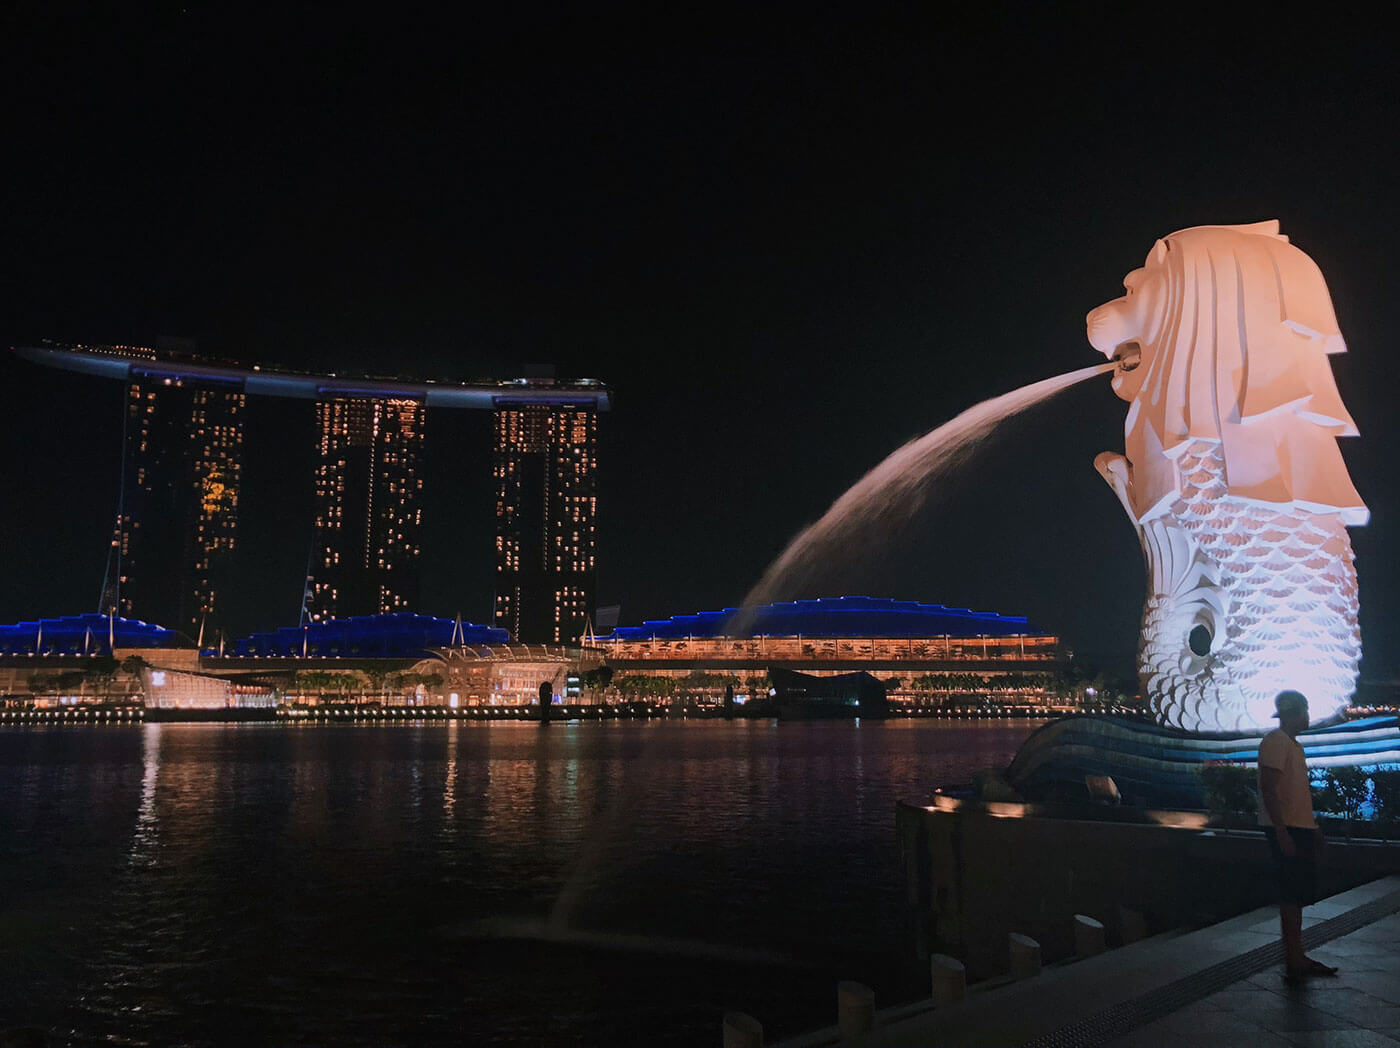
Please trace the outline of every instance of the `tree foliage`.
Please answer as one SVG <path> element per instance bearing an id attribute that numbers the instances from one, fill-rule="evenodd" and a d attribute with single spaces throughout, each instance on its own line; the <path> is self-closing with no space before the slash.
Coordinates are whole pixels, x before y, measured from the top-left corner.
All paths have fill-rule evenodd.
<path id="1" fill-rule="evenodd" d="M 1376 817 L 1380 820 L 1392 824 L 1400 822 L 1400 766 L 1386 766 L 1375 770 L 1372 774 L 1373 793 L 1372 797 L 1376 810 Z"/>
<path id="2" fill-rule="evenodd" d="M 589 670 L 583 671 L 580 675 L 580 682 L 584 688 L 600 690 L 607 688 L 612 683 L 614 675 L 613 667 L 605 664 Z"/>
<path id="3" fill-rule="evenodd" d="M 1206 809 L 1212 816 L 1233 816 L 1249 814 L 1257 810 L 1256 774 L 1251 768 L 1238 764 L 1211 761 L 1202 764 L 1198 770 L 1198 776 L 1202 784 Z"/>
<path id="4" fill-rule="evenodd" d="M 441 687 L 445 680 L 441 673 L 419 673 L 403 672 L 391 676 L 390 681 L 397 690 L 415 690 L 421 686 L 428 689 L 435 689 Z"/>
<path id="5" fill-rule="evenodd" d="M 627 700 L 638 700 L 652 698 L 667 698 L 675 694 L 677 682 L 675 678 L 640 674 L 628 674 L 613 680 L 612 685 Z"/>
<path id="6" fill-rule="evenodd" d="M 363 681 L 357 674 L 346 672 L 335 672 L 319 670 L 302 670 L 297 672 L 295 680 L 299 689 L 305 691 L 325 692 L 332 691 L 342 694 L 363 689 Z"/>

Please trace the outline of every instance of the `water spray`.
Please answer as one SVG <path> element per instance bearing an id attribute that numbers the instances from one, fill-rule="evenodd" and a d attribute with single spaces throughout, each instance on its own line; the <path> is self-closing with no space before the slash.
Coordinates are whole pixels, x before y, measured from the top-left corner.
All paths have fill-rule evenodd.
<path id="1" fill-rule="evenodd" d="M 857 531 L 866 535 L 873 529 L 889 529 L 909 519 L 927 499 L 931 481 L 962 463 L 1001 421 L 1081 382 L 1117 369 L 1130 370 L 1140 361 L 1140 348 L 1126 343 L 1120 349 L 1122 357 L 1028 385 L 980 403 L 896 450 L 837 499 L 821 518 L 795 536 L 746 597 L 728 626 L 732 633 L 750 626 L 755 608 L 816 577 L 836 550 L 858 548 Z"/>

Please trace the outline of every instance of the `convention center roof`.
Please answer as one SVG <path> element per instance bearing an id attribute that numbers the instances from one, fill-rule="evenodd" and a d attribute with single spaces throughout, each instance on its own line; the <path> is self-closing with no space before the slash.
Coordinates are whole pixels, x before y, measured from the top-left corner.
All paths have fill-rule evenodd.
<path id="1" fill-rule="evenodd" d="M 809 636 L 818 637 L 955 637 L 1038 635 L 1044 632 L 1028 626 L 1026 618 L 917 602 L 859 596 L 846 596 L 755 606 L 744 617 L 734 608 L 676 616 L 663 620 L 647 620 L 640 626 L 616 628 L 611 635 L 598 640 L 677 639 L 695 637 Z"/>
<path id="2" fill-rule="evenodd" d="M 453 646 L 472 646 L 510 643 L 507 630 L 408 612 L 381 615 L 340 618 L 253 634 L 236 641 L 225 654 L 241 657 L 300 657 L 305 656 L 365 658 L 409 658 L 425 655 L 428 650 Z"/>
<path id="3" fill-rule="evenodd" d="M 110 655 L 113 648 L 160 648 L 177 646 L 176 631 L 137 620 L 106 616 L 98 612 L 79 615 L 41 619 L 0 626 L 0 654 L 9 655 L 41 654 L 46 655 Z"/>

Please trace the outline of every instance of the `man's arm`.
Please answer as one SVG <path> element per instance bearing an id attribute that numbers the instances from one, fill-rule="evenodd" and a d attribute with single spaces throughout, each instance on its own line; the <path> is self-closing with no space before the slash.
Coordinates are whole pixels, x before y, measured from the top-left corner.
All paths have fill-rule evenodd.
<path id="1" fill-rule="evenodd" d="M 1259 776 L 1262 801 L 1267 815 L 1276 830 L 1276 836 L 1280 850 L 1286 856 L 1292 856 L 1297 850 L 1284 820 L 1283 809 L 1279 794 L 1279 785 L 1282 775 L 1282 769 L 1260 765 Z"/>

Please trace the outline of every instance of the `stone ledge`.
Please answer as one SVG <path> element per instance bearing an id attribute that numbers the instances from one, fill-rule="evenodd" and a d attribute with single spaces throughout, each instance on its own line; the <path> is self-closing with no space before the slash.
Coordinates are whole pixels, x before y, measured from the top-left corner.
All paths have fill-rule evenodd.
<path id="1" fill-rule="evenodd" d="M 1211 990 L 1194 996 L 1182 981 L 1207 974 L 1223 965 L 1244 966 L 1235 979 L 1246 978 L 1259 968 L 1257 951 L 1278 946 L 1278 935 L 1255 930 L 1268 921 L 1277 922 L 1277 910 L 1270 905 L 1186 934 L 1159 936 L 1087 959 L 1050 968 L 1037 978 L 1011 983 L 987 984 L 959 1004 L 935 1009 L 929 1001 L 879 1011 L 875 1029 L 858 1042 L 864 1048 L 950 1044 L 975 1048 L 1021 1045 L 1054 1035 L 1056 1042 L 1075 1043 L 1069 1026 L 1091 1024 L 1109 1010 L 1132 1005 L 1149 995 L 1169 990 L 1182 999 L 1174 1007 L 1183 1007 Z M 1321 921 L 1305 932 L 1305 939 L 1315 939 L 1328 928 L 1345 928 L 1349 916 L 1374 914 L 1370 922 L 1400 910 L 1400 876 L 1388 876 L 1335 895 L 1304 913 Z M 781 1048 L 822 1048 L 844 1044 L 835 1026 L 783 1042 Z M 1348 934 L 1349 928 L 1330 937 Z"/>

